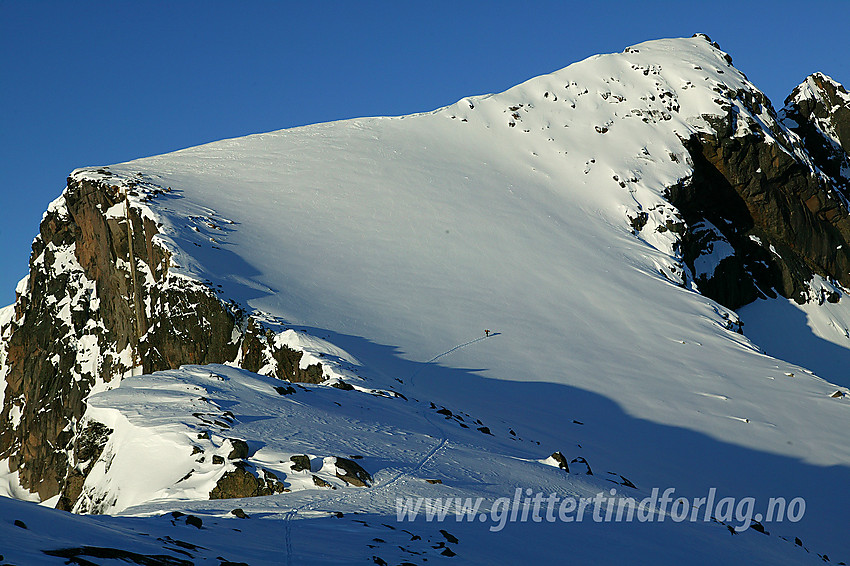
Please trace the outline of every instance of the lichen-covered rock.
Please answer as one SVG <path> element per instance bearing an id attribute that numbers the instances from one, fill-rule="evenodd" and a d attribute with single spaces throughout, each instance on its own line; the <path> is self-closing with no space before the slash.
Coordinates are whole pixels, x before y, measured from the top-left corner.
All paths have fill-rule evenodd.
<path id="1" fill-rule="evenodd" d="M 209 495 L 209 499 L 222 499 L 252 497 L 270 495 L 289 491 L 273 472 L 263 469 L 257 469 L 256 474 L 252 473 L 250 465 L 239 463 L 234 470 L 226 472 L 218 481 L 216 485 Z"/>

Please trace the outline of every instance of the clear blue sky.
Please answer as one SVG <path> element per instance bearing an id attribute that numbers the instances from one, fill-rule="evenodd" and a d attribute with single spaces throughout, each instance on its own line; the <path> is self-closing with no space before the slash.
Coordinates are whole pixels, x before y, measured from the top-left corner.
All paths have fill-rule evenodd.
<path id="1" fill-rule="evenodd" d="M 788 92 L 809 74 L 819 70 L 850 86 L 850 1 L 703 2 L 610 0 L 606 2 L 465 2 L 461 1 L 395 2 L 191 2 L 66 2 L 0 0 L 0 256 L 0 306 L 13 302 L 15 282 L 26 274 L 30 245 L 45 207 L 62 191 L 67 173 L 79 166 L 110 164 L 226 138 L 306 124 L 368 115 L 396 115 L 435 109 L 467 95 L 501 91 L 534 76 L 552 71 L 597 53 L 622 51 L 626 46 L 650 39 L 707 33 L 734 57 L 734 63 L 780 107 Z"/>

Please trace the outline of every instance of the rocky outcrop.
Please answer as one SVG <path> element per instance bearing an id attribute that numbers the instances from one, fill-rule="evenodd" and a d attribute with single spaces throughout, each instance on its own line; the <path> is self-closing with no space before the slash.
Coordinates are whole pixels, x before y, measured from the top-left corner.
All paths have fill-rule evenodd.
<path id="1" fill-rule="evenodd" d="M 372 481 L 371 475 L 358 464 L 352 460 L 344 458 L 338 457 L 335 460 L 337 470 L 336 477 L 351 485 L 358 487 L 368 487 Z"/>
<path id="2" fill-rule="evenodd" d="M 298 472 L 301 471 L 310 471 L 311 467 L 310 458 L 306 455 L 294 455 L 290 457 L 292 463 L 291 467 L 292 471 Z"/>
<path id="3" fill-rule="evenodd" d="M 82 493 L 85 480 L 97 460 L 103 452 L 110 435 L 113 431 L 101 423 L 94 421 L 88 421 L 83 429 L 75 439 L 71 462 L 62 491 L 60 499 L 56 506 L 60 510 L 71 511 Z"/>
<path id="4" fill-rule="evenodd" d="M 820 174 L 795 136 L 784 131 L 766 131 L 756 124 L 750 124 L 748 133 L 738 133 L 737 113 L 730 104 L 726 118 L 710 120 L 715 134 L 695 134 L 683 142 L 693 162 L 693 177 L 669 189 L 668 198 L 682 216 L 681 253 L 702 293 L 733 309 L 748 303 L 759 297 L 780 294 L 802 303 L 811 298 L 810 282 L 815 274 L 850 287 L 850 216 L 840 180 Z M 750 93 L 728 93 L 743 105 L 766 107 L 771 116 L 776 116 L 768 101 Z M 699 264 L 704 257 L 713 258 L 707 270 Z M 837 300 L 837 295 L 828 294 L 818 300 Z M 718 248 L 726 249 L 725 253 L 717 253 Z"/>
<path id="5" fill-rule="evenodd" d="M 263 367 L 270 367 L 270 373 L 276 377 L 290 381 L 316 384 L 325 381 L 322 365 L 318 363 L 309 365 L 305 368 L 300 367 L 303 353 L 278 342 L 274 331 L 249 318 L 242 340 L 240 366 L 255 373 L 260 372 Z"/>
<path id="6" fill-rule="evenodd" d="M 289 491 L 273 472 L 263 469 L 255 469 L 253 474 L 250 465 L 243 462 L 238 462 L 235 469 L 224 474 L 219 480 L 209 495 L 209 499 L 222 499 L 252 497 L 270 495 Z"/>
<path id="7" fill-rule="evenodd" d="M 17 471 L 21 485 L 45 499 L 61 494 L 60 507 L 72 508 L 87 474 L 93 437 L 102 449 L 102 431 L 92 421 L 84 422 L 85 398 L 94 387 L 111 387 L 130 372 L 144 373 L 177 368 L 185 364 L 236 363 L 241 367 L 290 381 L 321 383 L 327 378 L 320 362 L 301 367 L 304 353 L 285 344 L 274 330 L 233 304 L 220 299 L 215 289 L 201 282 L 172 274 L 173 255 L 157 236 L 161 227 L 145 203 L 155 199 L 180 198 L 142 177 L 130 180 L 112 175 L 107 169 L 78 171 L 68 179 L 67 188 L 45 214 L 33 246 L 29 276 L 19 285 L 12 319 L 0 331 L 0 378 L 5 378 L 6 388 L 0 415 L 0 459 L 8 459 L 11 471 Z"/>
<path id="8" fill-rule="evenodd" d="M 69 454 L 75 450 L 74 439 L 82 432 L 76 429 L 84 410 L 83 399 L 97 382 L 106 383 L 122 376 L 138 363 L 137 337 L 142 329 L 136 327 L 132 300 L 133 286 L 127 270 L 121 269 L 120 264 L 127 263 L 130 236 L 141 264 L 146 265 L 154 281 L 161 280 L 167 268 L 167 254 L 150 242 L 157 228 L 131 208 L 128 214 L 134 230 L 128 232 L 126 219 L 104 215 L 107 210 L 121 209 L 122 196 L 119 187 L 69 179 L 68 188 L 60 199 L 53 203 L 42 220 L 40 234 L 34 242 L 29 276 L 19 288 L 5 362 L 6 392 L 4 407 L 0 413 L 0 457 L 9 459 L 11 469 L 18 471 L 22 485 L 46 498 L 58 493 L 68 472 Z"/>
<path id="9" fill-rule="evenodd" d="M 567 459 L 561 451 L 556 451 L 549 457 L 555 461 L 560 469 L 564 469 L 569 474 L 569 464 Z"/>
<path id="10" fill-rule="evenodd" d="M 846 196 L 850 190 L 850 129 L 850 95 L 842 85 L 822 73 L 814 73 L 798 86 L 786 100 L 780 115 L 782 122 L 801 138 L 807 151 L 817 166 L 839 186 Z"/>

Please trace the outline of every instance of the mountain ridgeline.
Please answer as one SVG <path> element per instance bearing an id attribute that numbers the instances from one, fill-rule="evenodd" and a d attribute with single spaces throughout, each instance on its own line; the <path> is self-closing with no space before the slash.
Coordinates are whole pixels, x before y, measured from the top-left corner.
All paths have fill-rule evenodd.
<path id="1" fill-rule="evenodd" d="M 75 170 L 61 196 L 47 209 L 33 245 L 29 275 L 18 285 L 15 305 L 0 312 L 0 376 L 5 386 L 0 413 L 0 460 L 5 460 L 23 488 L 67 510 L 104 510 L 95 504 L 80 508 L 87 478 L 109 440 L 111 429 L 86 416 L 86 396 L 115 386 L 126 376 L 198 364 L 225 363 L 282 380 L 353 388 L 335 375 L 327 362 L 306 361 L 304 346 L 283 340 L 287 325 L 224 290 L 193 267 L 192 246 L 164 228 L 159 212 L 182 198 L 180 189 L 145 173 L 128 174 L 106 167 Z M 637 59 L 639 50 L 631 48 L 610 58 L 643 80 L 627 96 L 600 90 L 601 101 L 635 106 L 617 114 L 617 121 L 636 120 L 654 133 L 678 136 L 679 150 L 647 157 L 658 169 L 672 165 L 686 172 L 675 182 L 653 188 L 665 197 L 651 206 L 639 205 L 621 216 L 623 229 L 663 250 L 658 241 L 670 243 L 670 264 L 662 271 L 668 279 L 734 310 L 761 297 L 785 296 L 800 303 L 844 300 L 840 287 L 850 287 L 850 98 L 843 86 L 822 73 L 813 74 L 797 87 L 777 113 L 769 100 L 731 65 L 732 59 L 702 35 L 698 47 L 712 63 L 711 80 L 682 79 L 681 92 L 662 86 L 660 66 Z M 495 110 L 500 95 L 464 100 L 437 113 L 458 122 L 473 123 L 475 111 L 496 114 L 486 134 L 495 138 L 524 133 L 551 142 L 548 123 L 536 130 L 534 119 L 547 120 L 547 104 L 589 92 L 584 84 L 569 83 L 559 91 L 540 88 L 534 99 L 517 99 Z M 236 223 L 200 207 L 190 221 L 214 251 L 227 234 L 240 228 Z M 592 134 L 613 145 L 622 133 L 616 120 L 602 117 Z M 689 108 L 683 94 L 693 90 L 714 103 L 712 109 Z M 247 491 L 225 492 L 230 479 L 219 484 L 216 498 L 265 493 L 253 483 Z M 639 181 L 624 171 L 607 176 L 624 188 Z M 683 60 L 681 65 L 696 76 L 708 70 L 703 62 Z M 582 137 L 561 126 L 569 144 L 581 145 Z M 392 168 L 391 159 L 375 167 Z M 732 316 L 728 325 L 741 329 Z"/>
<path id="2" fill-rule="evenodd" d="M 777 143 L 766 143 L 762 125 L 752 124 L 751 133 L 735 137 L 737 108 L 726 105 L 726 115 L 713 120 L 714 132 L 694 134 L 685 143 L 694 165 L 693 177 L 669 190 L 670 201 L 682 213 L 682 255 L 691 270 L 700 256 L 711 252 L 715 241 L 727 241 L 735 252 L 722 260 L 711 274 L 695 273 L 700 292 L 729 307 L 738 308 L 760 297 L 782 295 L 801 303 L 811 300 L 838 300 L 835 291 L 813 298 L 809 284 L 814 274 L 850 285 L 850 220 L 848 212 L 850 125 L 850 97 L 842 86 L 820 72 L 808 78 L 788 98 L 778 116 L 768 99 L 758 91 L 727 93 L 758 113 L 763 109 L 788 131 L 773 130 Z M 705 229 L 704 220 L 717 229 Z"/>

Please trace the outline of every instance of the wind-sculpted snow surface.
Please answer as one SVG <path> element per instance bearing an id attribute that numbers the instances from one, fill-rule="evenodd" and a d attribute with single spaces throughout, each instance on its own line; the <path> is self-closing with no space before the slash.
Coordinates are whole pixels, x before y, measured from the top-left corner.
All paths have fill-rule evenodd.
<path id="1" fill-rule="evenodd" d="M 362 396 L 335 387 L 284 385 L 280 380 L 223 366 L 185 366 L 179 370 L 125 378 L 119 388 L 89 396 L 87 417 L 115 430 L 87 480 L 76 510 L 87 512 L 119 512 L 132 505 L 156 499 L 208 499 L 227 475 L 248 470 L 281 492 L 320 487 L 334 490 L 349 485 L 365 488 L 345 471 L 351 459 L 359 460 L 364 456 L 349 453 L 357 447 L 384 446 L 385 429 L 380 420 L 357 426 L 361 411 L 372 409 L 390 417 L 401 401 L 376 391 Z M 407 439 L 409 450 L 415 455 L 417 445 L 429 446 L 428 437 L 421 434 Z M 220 498 L 254 495 L 250 493 L 222 493 Z"/>
<path id="2" fill-rule="evenodd" d="M 850 411 L 839 376 L 815 374 L 748 340 L 737 314 L 699 292 L 726 277 L 744 239 L 771 258 L 792 249 L 791 242 L 769 241 L 770 221 L 758 233 L 733 230 L 688 199 L 688 217 L 670 201 L 710 179 L 701 167 L 724 148 L 761 144 L 756 154 L 776 160 L 808 189 L 845 202 L 794 134 L 724 52 L 701 37 L 640 43 L 621 54 L 597 56 L 495 95 L 469 97 L 432 113 L 390 118 L 364 118 L 243 137 L 99 169 L 77 169 L 70 181 L 128 193 L 101 212 L 116 225 L 130 212 L 148 220 L 146 262 L 139 263 L 138 284 L 120 287 L 127 317 L 143 312 L 129 339 L 123 374 L 89 382 L 95 389 L 71 426 L 81 440 L 66 459 L 78 472 L 68 506 L 80 512 L 152 515 L 177 508 L 214 519 L 213 538 L 232 508 L 278 521 L 240 521 L 238 529 L 279 536 L 281 553 L 271 563 L 351 563 L 351 556 L 380 563 L 456 560 L 468 563 L 529 562 L 559 555 L 581 562 L 799 563 L 850 559 L 843 532 L 850 517 L 850 497 L 840 487 L 850 470 L 850 448 L 845 440 Z M 735 498 L 801 497 L 807 502 L 803 519 L 762 525 L 739 534 L 728 521 L 616 523 L 517 522 L 494 534 L 483 521 L 399 524 L 396 497 L 482 497 L 487 510 L 517 488 L 581 498 L 616 489 L 639 498 L 668 485 L 684 498 L 702 497 L 710 490 Z M 768 289 L 748 258 L 740 263 L 759 296 L 805 292 L 808 308 L 829 305 L 827 320 L 849 320 L 843 287 L 820 270 L 844 265 L 841 251 L 820 262 L 790 255 L 777 263 L 784 286 Z M 22 322 L 18 311 L 0 311 L 4 339 Z M 0 349 L 0 375 L 10 371 L 6 347 Z"/>

